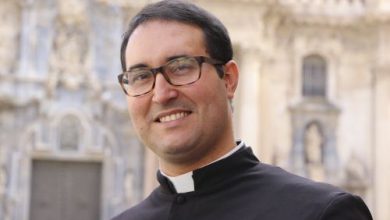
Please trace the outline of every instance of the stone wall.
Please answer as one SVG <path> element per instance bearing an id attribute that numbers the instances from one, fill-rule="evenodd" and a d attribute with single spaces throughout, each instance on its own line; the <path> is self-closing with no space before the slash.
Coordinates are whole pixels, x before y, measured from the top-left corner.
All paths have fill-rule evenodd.
<path id="1" fill-rule="evenodd" d="M 235 57 L 240 67 L 240 82 L 234 102 L 234 120 L 236 137 L 242 139 L 251 146 L 262 161 L 274 164 L 304 176 L 329 182 L 361 195 L 374 213 L 374 219 L 385 220 L 390 218 L 389 206 L 390 200 L 388 167 L 390 118 L 390 59 L 388 55 L 390 36 L 390 18 L 387 1 L 337 0 L 298 1 L 284 0 L 196 0 L 195 2 L 217 15 L 226 25 L 231 35 L 235 50 Z M 156 157 L 150 152 L 145 150 L 136 138 L 127 114 L 125 97 L 116 81 L 116 75 L 120 72 L 119 51 L 122 33 L 130 17 L 149 0 L 139 1 L 76 0 L 68 1 L 36 0 L 3 0 L 0 6 L 1 21 L 0 38 L 0 220 L 27 220 L 29 213 L 31 166 L 32 160 L 97 161 L 103 163 L 102 202 L 101 218 L 106 219 L 137 202 L 149 193 L 155 185 Z M 304 59 L 312 55 L 320 56 L 326 62 L 326 94 L 322 97 L 306 97 L 302 92 Z"/>

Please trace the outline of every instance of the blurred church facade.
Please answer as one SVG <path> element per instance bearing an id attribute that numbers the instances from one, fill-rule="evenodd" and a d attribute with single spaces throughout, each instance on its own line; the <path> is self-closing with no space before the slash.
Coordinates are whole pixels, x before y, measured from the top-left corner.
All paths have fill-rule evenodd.
<path id="1" fill-rule="evenodd" d="M 138 142 L 128 117 L 125 99 L 115 77 L 120 72 L 119 51 L 122 33 L 132 15 L 151 0 L 134 1 L 130 0 L 3 0 L 0 4 L 1 25 L 0 30 L 0 220 L 33 220 L 58 219 L 55 214 L 62 213 L 64 219 L 73 219 L 72 215 L 85 219 L 105 219 L 138 202 L 155 186 L 156 158 Z M 225 23 L 231 35 L 241 72 L 239 87 L 234 102 L 235 134 L 252 147 L 263 162 L 271 163 L 303 176 L 337 185 L 362 196 L 374 214 L 374 219 L 385 220 L 390 219 L 390 160 L 385 156 L 390 155 L 390 44 L 390 2 L 383 0 L 199 0 L 193 1 L 211 11 Z"/>

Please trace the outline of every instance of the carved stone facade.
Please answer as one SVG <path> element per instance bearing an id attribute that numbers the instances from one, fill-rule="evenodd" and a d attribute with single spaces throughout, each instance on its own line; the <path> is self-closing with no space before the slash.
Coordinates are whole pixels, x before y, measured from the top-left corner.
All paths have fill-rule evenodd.
<path id="1" fill-rule="evenodd" d="M 144 149 L 135 137 L 128 116 L 124 96 L 116 84 L 116 73 L 120 72 L 118 51 L 124 24 L 127 19 L 126 10 L 116 5 L 94 1 L 55 1 L 49 0 L 27 1 L 6 0 L 0 4 L 1 20 L 0 37 L 0 131 L 0 219 L 9 220 L 30 220 L 32 187 L 31 182 L 34 172 L 32 164 L 36 161 L 92 162 L 101 164 L 101 183 L 89 183 L 100 187 L 101 195 L 98 213 L 101 219 L 106 219 L 140 200 L 143 196 L 144 174 Z M 45 184 L 50 179 L 44 179 L 40 184 Z"/>
<path id="2" fill-rule="evenodd" d="M 385 220 L 390 218 L 390 212 L 388 208 L 390 204 L 390 174 L 387 170 L 390 164 L 387 158 L 390 153 L 387 147 L 390 143 L 390 110 L 390 56 L 388 56 L 390 36 L 390 3 L 385 0 L 281 0 L 259 1 L 255 0 L 225 1 L 223 8 L 218 1 L 197 0 L 198 3 L 215 13 L 227 25 L 233 40 L 241 72 L 239 90 L 235 99 L 235 124 L 236 136 L 254 147 L 262 161 L 275 164 L 300 175 L 332 183 L 362 196 L 374 214 L 374 219 Z M 310 149 L 307 142 L 314 142 L 311 146 L 319 147 L 314 152 L 319 153 L 317 163 L 308 159 Z M 317 134 L 311 136 L 308 141 L 308 132 L 314 124 L 317 128 Z"/>
<path id="3" fill-rule="evenodd" d="M 390 175 L 388 171 L 390 164 L 388 146 L 390 142 L 390 73 L 390 4 L 385 0 L 223 0 L 196 0 L 195 2 L 216 14 L 226 25 L 231 35 L 241 73 L 238 91 L 234 101 L 234 119 L 236 136 L 252 146 L 262 161 L 272 163 L 304 176 L 326 181 L 362 195 L 374 214 L 374 219 L 385 220 L 390 219 Z M 0 220 L 30 220 L 33 161 L 97 162 L 102 164 L 100 219 L 106 219 L 138 201 L 155 186 L 156 158 L 138 142 L 128 118 L 125 97 L 116 81 L 116 75 L 120 72 L 119 51 L 122 33 L 130 17 L 141 7 L 152 0 L 135 1 L 81 0 L 64 1 L 46 0 L 3 0 L 0 6 L 1 21 L 0 34 Z"/>

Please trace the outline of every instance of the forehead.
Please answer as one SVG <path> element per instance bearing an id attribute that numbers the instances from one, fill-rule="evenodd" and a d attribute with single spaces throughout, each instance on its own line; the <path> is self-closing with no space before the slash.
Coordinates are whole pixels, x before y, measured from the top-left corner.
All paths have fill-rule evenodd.
<path id="1" fill-rule="evenodd" d="M 174 21 L 156 20 L 152 20 L 142 24 L 136 28 L 130 37 L 126 49 L 126 62 L 127 66 L 137 63 L 153 63 L 162 62 L 169 57 L 180 55 L 206 55 L 206 49 L 204 41 L 204 35 L 202 29 L 196 26 L 184 23 Z"/>

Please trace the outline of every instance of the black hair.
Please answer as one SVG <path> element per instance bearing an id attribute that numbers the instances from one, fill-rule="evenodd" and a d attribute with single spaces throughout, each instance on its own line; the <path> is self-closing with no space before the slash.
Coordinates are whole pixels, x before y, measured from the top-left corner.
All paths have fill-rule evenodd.
<path id="1" fill-rule="evenodd" d="M 126 61 L 125 56 L 127 44 L 130 37 L 136 28 L 143 23 L 153 20 L 158 20 L 175 21 L 192 25 L 199 27 L 203 31 L 206 47 L 206 51 L 210 56 L 210 57 L 223 63 L 230 61 L 233 57 L 233 51 L 231 41 L 227 30 L 220 20 L 210 13 L 203 9 L 189 2 L 178 0 L 164 0 L 159 2 L 148 5 L 135 15 L 130 22 L 127 30 L 124 34 L 121 46 L 121 65 L 124 72 L 126 69 Z M 221 73 L 222 69 L 217 67 L 218 74 L 222 77 Z"/>

